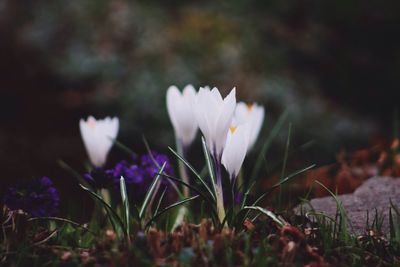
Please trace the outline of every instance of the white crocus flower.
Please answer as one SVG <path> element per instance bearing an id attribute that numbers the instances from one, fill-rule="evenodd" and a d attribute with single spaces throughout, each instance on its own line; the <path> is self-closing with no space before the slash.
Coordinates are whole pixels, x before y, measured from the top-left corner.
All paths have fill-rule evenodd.
<path id="1" fill-rule="evenodd" d="M 228 132 L 226 144 L 222 156 L 222 163 L 226 169 L 229 175 L 232 180 L 236 179 L 237 175 L 238 175 L 243 163 L 248 149 L 249 139 L 248 140 L 249 135 L 248 133 L 250 124 L 246 123 L 247 124 L 242 124 L 236 127 L 232 126 Z"/>
<path id="2" fill-rule="evenodd" d="M 208 148 L 216 161 L 220 161 L 227 137 L 227 133 L 231 124 L 236 105 L 236 90 L 235 88 L 223 99 L 218 89 L 214 87 L 210 92 L 210 88 L 200 88 L 195 101 L 194 110 L 198 125 L 205 138 Z"/>
<path id="3" fill-rule="evenodd" d="M 173 126 L 174 127 L 175 135 L 179 142 L 181 142 L 184 147 L 188 147 L 193 141 L 196 135 L 198 128 L 193 109 L 193 103 L 196 97 L 196 91 L 192 85 L 187 85 L 181 93 L 176 86 L 170 86 L 167 91 L 167 96 L 166 100 L 168 113 Z"/>
<path id="4" fill-rule="evenodd" d="M 97 120 L 93 117 L 89 116 L 87 120 L 81 119 L 80 122 L 80 129 L 82 138 L 90 160 L 92 164 L 96 167 L 102 167 L 105 163 L 109 152 L 118 133 L 119 127 L 119 122 L 118 118 L 112 118 L 107 117 L 102 120 Z"/>
<path id="5" fill-rule="evenodd" d="M 249 144 L 248 148 L 251 149 L 254 145 L 257 140 L 259 134 L 263 124 L 265 115 L 264 107 L 256 104 L 256 103 L 250 105 L 242 102 L 239 102 L 236 107 L 234 118 L 234 124 L 237 125 L 248 123 L 249 125 L 249 132 L 248 130 L 249 138 Z"/>

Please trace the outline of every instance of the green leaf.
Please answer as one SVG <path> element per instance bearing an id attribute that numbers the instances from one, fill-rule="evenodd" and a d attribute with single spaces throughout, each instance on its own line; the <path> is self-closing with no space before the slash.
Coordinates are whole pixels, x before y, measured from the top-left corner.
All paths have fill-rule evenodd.
<path id="1" fill-rule="evenodd" d="M 149 144 L 147 140 L 143 134 L 142 138 L 147 152 L 150 157 L 150 158 L 155 166 L 160 169 L 161 167 L 155 159 L 152 152 Z M 180 199 L 183 199 L 184 197 L 182 193 L 176 185 L 170 181 L 168 181 L 177 193 Z"/>
<path id="2" fill-rule="evenodd" d="M 248 197 L 250 194 L 250 192 L 256 183 L 257 182 L 253 182 L 248 188 L 245 193 L 244 196 L 244 197 L 241 204 L 241 209 L 243 209 L 243 207 L 244 207 Z"/>
<path id="3" fill-rule="evenodd" d="M 255 166 L 253 169 L 251 177 L 250 183 L 258 177 L 261 167 L 262 161 L 265 161 L 265 155 L 267 151 L 272 143 L 272 142 L 276 137 L 284 124 L 287 118 L 289 113 L 289 109 L 286 109 L 280 116 L 271 131 L 269 135 L 266 139 L 258 156 L 256 162 Z"/>
<path id="4" fill-rule="evenodd" d="M 350 235 L 347 228 L 348 221 L 346 212 L 341 202 L 335 194 L 324 185 L 320 182 L 316 180 L 315 182 L 324 188 L 334 199 L 337 205 L 337 207 L 339 214 L 339 228 L 341 235 L 341 239 L 347 244 L 349 243 L 350 239 Z"/>
<path id="5" fill-rule="evenodd" d="M 209 193 L 214 201 L 216 200 L 214 193 L 211 190 L 205 181 L 201 177 L 193 167 L 183 158 L 176 152 L 170 147 L 168 147 L 171 152 L 180 160 L 185 164 L 190 171 L 192 171 L 195 176 L 205 188 Z"/>
<path id="6" fill-rule="evenodd" d="M 270 194 L 273 190 L 279 187 L 283 184 L 287 182 L 294 177 L 302 173 L 311 169 L 316 165 L 314 164 L 307 167 L 297 171 L 289 175 L 288 176 L 281 180 L 270 188 L 253 202 L 252 206 L 253 206 L 257 205 L 260 201 Z M 242 219 L 242 222 L 248 216 L 249 212 L 250 211 L 247 211 Z M 239 213 L 244 209 L 243 204 L 244 206 L 244 202 L 243 200 L 241 210 L 240 209 Z M 248 194 L 251 189 L 251 187 L 249 187 L 249 188 L 245 195 Z"/>
<path id="7" fill-rule="evenodd" d="M 83 185 L 87 188 L 90 188 L 92 190 L 91 186 L 88 183 L 82 176 L 65 162 L 62 160 L 58 160 L 58 162 L 59 166 L 67 171 L 78 180 L 79 183 Z"/>
<path id="8" fill-rule="evenodd" d="M 159 174 L 166 178 L 181 184 L 191 189 L 200 195 L 204 200 L 208 202 L 212 205 L 212 204 L 216 202 L 212 200 L 200 190 L 194 186 L 187 183 L 182 180 L 163 173 L 164 174 Z"/>
<path id="9" fill-rule="evenodd" d="M 130 234 L 130 221 L 129 223 L 130 217 L 130 212 L 129 201 L 127 193 L 125 181 L 124 177 L 121 176 L 120 181 L 120 189 L 122 201 L 123 208 L 125 213 L 124 214 L 125 224 L 126 234 L 129 238 Z"/>
<path id="10" fill-rule="evenodd" d="M 208 151 L 204 137 L 202 135 L 201 141 L 202 139 L 202 145 L 204 156 L 205 154 L 206 163 L 211 180 L 214 192 L 214 200 L 217 194 L 216 183 L 217 183 L 214 170 L 212 160 L 209 151 Z"/>
<path id="11" fill-rule="evenodd" d="M 164 198 L 165 194 L 167 190 L 167 188 L 165 188 L 162 193 L 160 197 L 155 210 L 153 216 L 157 214 L 161 205 L 162 201 Z"/>
<path id="12" fill-rule="evenodd" d="M 199 196 L 200 195 L 195 195 L 197 196 L 190 197 L 177 202 L 168 206 L 151 218 L 147 224 L 146 223 L 146 228 L 155 220 L 160 216 L 171 209 L 172 209 L 186 203 L 194 200 L 198 198 Z"/>
<path id="13" fill-rule="evenodd" d="M 280 182 L 283 178 L 285 174 L 287 162 L 288 157 L 289 153 L 290 142 L 292 125 L 293 124 L 289 123 L 289 126 L 287 138 L 285 149 L 284 156 L 281 173 L 280 180 Z M 282 189 L 281 185 L 280 188 L 279 193 L 279 197 L 278 204 L 279 208 L 281 207 Z"/>
<path id="14" fill-rule="evenodd" d="M 64 223 L 67 223 L 76 227 L 77 227 L 81 228 L 95 236 L 97 236 L 97 234 L 95 232 L 84 225 L 81 224 L 65 218 L 56 217 L 52 217 L 36 217 L 30 218 L 29 217 L 28 222 L 33 221 L 42 221 L 40 220 L 49 221 L 56 221 Z"/>
<path id="15" fill-rule="evenodd" d="M 164 171 L 166 164 L 166 162 L 164 162 L 155 178 L 149 188 L 147 192 L 144 200 L 140 210 L 139 215 L 140 219 L 143 219 L 143 216 L 146 210 L 155 191 L 157 185 L 159 181 L 161 176 L 159 173 L 161 173 Z"/>
<path id="16" fill-rule="evenodd" d="M 270 188 L 257 199 L 253 204 L 253 206 L 260 202 L 261 200 L 269 194 L 275 189 L 279 187 L 283 184 L 287 182 L 294 177 L 315 167 L 315 164 L 314 164 L 307 167 L 297 171 L 293 173 L 281 180 Z"/>
<path id="17" fill-rule="evenodd" d="M 114 209 L 107 203 L 104 201 L 102 197 L 90 189 L 81 184 L 79 184 L 80 187 L 87 192 L 102 205 L 105 209 L 107 213 L 108 217 L 116 232 L 118 231 L 118 227 L 117 229 L 114 223 L 114 220 L 118 223 L 122 230 L 123 228 L 124 232 L 126 232 L 123 221 L 121 219 Z"/>
<path id="18" fill-rule="evenodd" d="M 244 209 L 253 210 L 259 211 L 260 212 L 270 218 L 274 221 L 281 227 L 285 225 L 285 222 L 284 222 L 278 218 L 275 214 L 270 211 L 267 210 L 261 207 L 257 206 L 245 206 Z"/>
<path id="19" fill-rule="evenodd" d="M 119 148 L 124 152 L 130 156 L 134 156 L 137 154 L 134 151 L 127 146 L 120 142 L 116 139 L 110 138 L 116 146 L 117 147 Z"/>

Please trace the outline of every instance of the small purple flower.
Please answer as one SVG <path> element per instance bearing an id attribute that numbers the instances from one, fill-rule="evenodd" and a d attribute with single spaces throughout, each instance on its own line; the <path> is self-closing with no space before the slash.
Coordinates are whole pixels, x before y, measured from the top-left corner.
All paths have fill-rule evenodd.
<path id="1" fill-rule="evenodd" d="M 174 172 L 169 159 L 165 154 L 161 154 L 153 151 L 150 153 L 141 156 L 141 165 L 144 171 L 148 178 L 152 179 L 156 176 L 159 171 L 159 167 L 161 167 L 164 163 L 165 162 L 166 163 L 164 171 L 167 174 L 173 176 Z"/>
<path id="2" fill-rule="evenodd" d="M 47 177 L 42 177 L 42 178 L 31 180 L 27 182 L 21 183 L 14 187 L 10 187 L 7 191 L 5 195 L 3 200 L 5 205 L 12 210 L 16 210 L 20 209 L 28 213 L 34 217 L 40 217 L 53 216 L 58 213 L 59 199 L 59 195 L 57 190 L 54 186 L 51 180 Z"/>
<path id="3" fill-rule="evenodd" d="M 143 171 L 138 165 L 134 164 L 130 164 L 126 161 L 121 161 L 114 166 L 114 168 L 106 170 L 105 173 L 113 179 L 117 181 L 119 181 L 120 177 L 122 176 L 124 177 L 127 184 L 137 184 L 142 183 L 144 178 Z"/>
<path id="4" fill-rule="evenodd" d="M 154 180 L 156 176 L 159 172 L 164 163 L 165 163 L 164 173 L 171 176 L 174 176 L 174 171 L 169 159 L 167 155 L 163 154 L 153 151 L 150 153 L 145 154 L 140 157 L 140 166 L 143 172 L 144 176 L 144 183 L 143 181 L 144 186 L 139 195 L 143 198 L 153 180 Z M 165 187 L 170 188 L 170 182 L 165 177 L 161 177 L 161 181 L 162 191 Z M 174 193 L 170 190 L 167 190 L 167 198 L 172 198 Z M 137 191 L 133 193 L 137 194 Z"/>
<path id="5" fill-rule="evenodd" d="M 113 168 L 107 169 L 98 168 L 93 170 L 93 171 L 84 175 L 85 179 L 94 187 L 99 189 L 104 188 L 114 188 L 116 193 L 119 194 L 119 189 L 120 177 L 123 176 L 127 186 L 129 197 L 132 201 L 139 203 L 142 201 L 150 185 L 159 171 L 159 168 L 166 162 L 164 172 L 169 175 L 173 176 L 174 172 L 169 159 L 166 155 L 152 151 L 151 154 L 145 154 L 130 161 L 123 160 L 117 163 Z M 168 186 L 169 182 L 165 179 L 161 179 L 163 185 Z"/>

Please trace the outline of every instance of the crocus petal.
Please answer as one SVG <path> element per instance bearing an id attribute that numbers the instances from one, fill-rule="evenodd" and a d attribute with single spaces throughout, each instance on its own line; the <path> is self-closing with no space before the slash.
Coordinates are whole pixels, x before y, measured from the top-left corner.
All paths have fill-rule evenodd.
<path id="1" fill-rule="evenodd" d="M 238 124 L 248 123 L 250 124 L 249 128 L 249 149 L 251 149 L 254 145 L 257 140 L 259 134 L 261 130 L 264 120 L 265 112 L 264 107 L 260 106 L 255 103 L 250 105 L 245 103 L 241 102 L 237 104 L 233 122 L 234 125 L 240 125 Z"/>
<path id="2" fill-rule="evenodd" d="M 206 140 L 208 148 L 209 148 L 211 152 L 213 150 L 212 143 L 211 131 L 211 127 L 208 116 L 207 115 L 207 110 L 206 108 L 209 89 L 201 88 L 200 89 L 195 100 L 194 109 L 195 115 L 198 125 Z"/>
<path id="3" fill-rule="evenodd" d="M 208 88 L 200 88 L 196 99 L 195 110 L 196 118 L 200 129 L 205 137 L 208 148 L 215 158 L 220 159 L 226 140 L 226 134 L 230 126 L 236 105 L 235 87 L 224 100 L 216 87 L 211 90 Z"/>
<path id="4" fill-rule="evenodd" d="M 80 120 L 80 129 L 83 141 L 90 160 L 94 166 L 99 167 L 103 166 L 105 164 L 107 156 L 113 144 L 113 139 L 115 139 L 118 133 L 119 125 L 119 121 L 117 117 L 112 119 L 108 117 L 102 120 L 97 120 L 93 117 L 89 116 L 87 120 L 88 121 Z"/>
<path id="5" fill-rule="evenodd" d="M 177 87 L 175 86 L 170 86 L 167 91 L 167 96 L 166 101 L 167 99 L 167 110 L 171 121 L 174 127 L 175 128 L 178 122 L 177 121 L 177 112 L 176 107 L 181 97 L 180 93 Z"/>
<path id="6" fill-rule="evenodd" d="M 252 123 L 251 134 L 250 139 L 249 148 L 253 147 L 255 143 L 256 142 L 262 127 L 264 120 L 265 113 L 264 108 L 265 107 L 260 107 L 256 106 L 254 112 L 253 110 L 254 114 Z"/>
<path id="7" fill-rule="evenodd" d="M 236 105 L 236 90 L 234 87 L 229 94 L 223 101 L 221 109 L 215 125 L 215 148 L 217 155 L 221 155 L 226 142 L 226 134 L 228 130 L 231 125 Z"/>
<path id="8" fill-rule="evenodd" d="M 176 138 L 182 142 L 184 146 L 189 146 L 193 141 L 196 135 L 198 126 L 195 118 L 193 104 L 194 100 L 196 97 L 196 92 L 192 85 L 187 85 L 181 94 L 176 86 L 172 86 L 168 88 L 167 93 L 167 108 L 169 116 L 175 131 Z"/>
<path id="9" fill-rule="evenodd" d="M 212 98 L 217 102 L 215 103 L 222 104 L 223 100 L 223 99 L 219 91 L 215 86 L 211 91 L 211 94 Z"/>
<path id="10" fill-rule="evenodd" d="M 236 178 L 243 164 L 248 148 L 248 130 L 249 124 L 243 124 L 236 127 L 236 129 L 230 130 L 228 131 L 226 143 L 222 156 L 222 163 L 226 169 L 230 176 L 230 178 Z"/>

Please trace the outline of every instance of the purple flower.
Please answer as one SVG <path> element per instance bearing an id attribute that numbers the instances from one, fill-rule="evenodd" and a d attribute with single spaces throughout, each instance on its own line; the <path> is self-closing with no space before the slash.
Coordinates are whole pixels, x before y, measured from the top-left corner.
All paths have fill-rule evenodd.
<path id="1" fill-rule="evenodd" d="M 131 200 L 137 203 L 141 203 L 150 185 L 159 171 L 159 168 L 166 162 L 164 172 L 169 175 L 173 176 L 174 172 L 169 159 L 166 155 L 152 151 L 151 154 L 145 154 L 130 161 L 123 160 L 119 162 L 112 168 L 108 169 L 96 168 L 91 172 L 84 175 L 85 179 L 94 187 L 99 189 L 104 188 L 113 188 L 115 193 L 119 194 L 119 185 L 120 177 L 123 176 L 127 186 L 129 197 Z M 165 179 L 161 179 L 163 186 L 168 186 L 169 182 Z"/>
<path id="2" fill-rule="evenodd" d="M 140 167 L 142 171 L 144 179 L 143 180 L 142 187 L 138 188 L 137 189 L 133 188 L 134 192 L 131 192 L 138 197 L 143 199 L 150 185 L 155 178 L 158 173 L 159 173 L 161 166 L 165 163 L 164 173 L 171 176 L 174 176 L 174 171 L 169 159 L 167 155 L 163 154 L 153 151 L 152 150 L 150 155 L 150 153 L 145 154 L 140 157 Z M 164 190 L 165 187 L 170 188 L 170 182 L 165 178 L 161 176 L 161 190 Z M 167 190 L 167 198 L 172 198 L 174 193 L 170 190 Z"/>
<path id="3" fill-rule="evenodd" d="M 152 180 L 156 175 L 159 171 L 159 167 L 161 167 L 164 163 L 165 162 L 166 164 L 164 170 L 165 173 L 172 176 L 174 175 L 174 172 L 169 159 L 165 154 L 161 154 L 154 151 L 150 153 L 141 156 L 140 161 L 141 159 L 141 165 L 144 172 L 147 177 L 148 178 Z"/>
<path id="4" fill-rule="evenodd" d="M 27 182 L 21 183 L 14 187 L 10 187 L 7 191 L 5 195 L 3 200 L 5 205 L 12 210 L 16 210 L 20 209 L 28 213 L 34 217 L 40 217 L 53 216 L 58 213 L 59 199 L 59 195 L 57 190 L 54 186 L 51 180 L 47 177 L 42 177 L 42 178 L 31 180 Z"/>
<path id="5" fill-rule="evenodd" d="M 138 184 L 143 182 L 144 178 L 143 170 L 136 164 L 130 164 L 126 161 L 121 161 L 114 166 L 114 168 L 106 170 L 105 173 L 109 176 L 114 180 L 119 181 L 120 177 L 122 176 L 124 177 L 127 184 Z"/>

